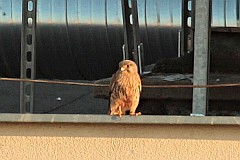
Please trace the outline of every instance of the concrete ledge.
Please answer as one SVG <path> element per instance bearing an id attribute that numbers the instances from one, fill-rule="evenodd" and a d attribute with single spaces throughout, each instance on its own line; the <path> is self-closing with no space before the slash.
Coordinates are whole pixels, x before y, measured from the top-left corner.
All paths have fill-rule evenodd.
<path id="1" fill-rule="evenodd" d="M 160 116 L 144 115 L 135 117 L 133 116 L 122 116 L 121 118 L 117 116 L 101 115 L 94 115 L 76 114 L 78 115 L 72 114 L 17 114 L 0 114 L 0 123 L 3 122 L 17 122 L 21 123 L 25 122 L 32 123 L 88 123 L 115 124 L 166 124 L 185 125 L 183 124 L 190 125 L 240 125 L 240 117 L 217 116 L 199 116 L 201 117 L 193 116 Z"/>

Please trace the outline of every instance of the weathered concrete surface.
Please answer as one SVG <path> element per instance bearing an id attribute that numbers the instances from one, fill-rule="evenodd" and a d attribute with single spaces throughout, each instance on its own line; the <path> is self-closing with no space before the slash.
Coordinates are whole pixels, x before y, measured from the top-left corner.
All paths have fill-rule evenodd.
<path id="1" fill-rule="evenodd" d="M 141 125 L 148 124 L 159 124 L 170 125 L 168 124 L 177 125 L 236 125 L 234 126 L 240 125 L 240 117 L 226 116 L 160 116 L 148 115 L 134 116 L 130 116 L 126 115 L 121 117 L 115 116 L 106 115 L 84 114 L 0 114 L 0 122 L 23 123 L 74 123 L 103 124 L 137 124 Z"/>

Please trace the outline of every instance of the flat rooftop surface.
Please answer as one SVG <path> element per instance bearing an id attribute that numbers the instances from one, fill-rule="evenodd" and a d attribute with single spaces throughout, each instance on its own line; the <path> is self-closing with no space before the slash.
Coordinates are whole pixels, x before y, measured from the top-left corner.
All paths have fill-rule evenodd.
<path id="1" fill-rule="evenodd" d="M 35 83 L 35 92 L 33 114 L 86 114 L 90 115 L 93 114 L 106 115 L 108 108 L 108 86 L 99 87 L 72 85 L 55 84 Z M 138 108 L 138 111 L 142 112 L 144 116 L 151 115 L 182 115 L 189 116 L 191 113 L 191 106 L 192 88 L 143 88 L 140 104 Z M 208 115 L 213 116 L 240 116 L 240 96 L 239 87 L 226 87 L 222 88 L 210 88 L 210 106 Z M 0 81 L 0 113 L 19 113 L 20 109 L 20 82 Z M 171 75 L 155 75 L 143 77 L 142 80 L 143 85 L 178 85 L 191 84 L 192 75 L 185 75 L 173 74 Z M 210 76 L 210 84 L 240 83 L 240 75 L 223 75 L 215 74 Z M 110 78 L 95 81 L 96 84 L 109 84 Z M 94 81 L 84 81 L 74 81 L 72 82 L 90 83 L 94 84 Z"/>
<path id="2" fill-rule="evenodd" d="M 33 109 L 34 113 L 61 114 L 59 113 L 66 114 L 106 114 L 107 110 L 108 100 L 96 98 L 93 97 L 93 87 L 83 86 L 69 85 L 55 84 L 35 83 L 35 92 L 34 101 L 35 101 Z M 0 113 L 20 113 L 20 82 L 0 81 Z M 79 82 L 94 83 L 89 81 L 88 81 L 78 81 Z"/>

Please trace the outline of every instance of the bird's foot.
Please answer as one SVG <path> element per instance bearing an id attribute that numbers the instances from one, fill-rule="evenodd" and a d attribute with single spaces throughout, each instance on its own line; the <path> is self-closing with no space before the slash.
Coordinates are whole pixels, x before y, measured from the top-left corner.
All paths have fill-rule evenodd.
<path id="1" fill-rule="evenodd" d="M 139 113 L 130 113 L 131 116 L 137 116 L 141 115 L 141 112 L 137 112 Z"/>
<path id="2" fill-rule="evenodd" d="M 109 115 L 115 116 L 119 116 L 120 118 L 122 114 L 118 113 L 112 113 Z"/>

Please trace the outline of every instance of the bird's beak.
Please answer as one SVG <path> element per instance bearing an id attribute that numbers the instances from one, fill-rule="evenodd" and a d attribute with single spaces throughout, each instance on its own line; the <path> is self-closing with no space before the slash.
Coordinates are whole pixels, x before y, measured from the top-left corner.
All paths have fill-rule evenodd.
<path id="1" fill-rule="evenodd" d="M 123 71 L 126 69 L 123 67 L 121 67 L 120 70 Z"/>

